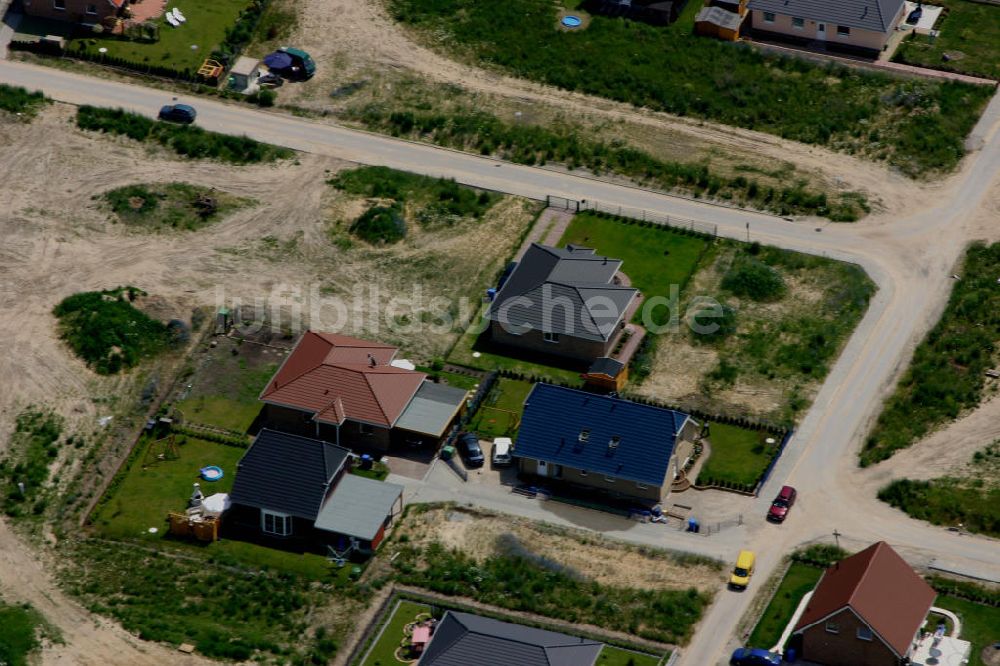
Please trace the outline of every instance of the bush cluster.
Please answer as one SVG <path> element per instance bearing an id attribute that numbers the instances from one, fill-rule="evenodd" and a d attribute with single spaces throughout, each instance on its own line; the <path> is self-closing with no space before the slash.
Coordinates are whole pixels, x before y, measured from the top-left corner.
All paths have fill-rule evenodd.
<path id="1" fill-rule="evenodd" d="M 28 118 L 34 117 L 42 106 L 50 102 L 40 91 L 30 92 L 22 87 L 0 84 L 0 111 L 19 114 Z"/>
<path id="2" fill-rule="evenodd" d="M 980 483 L 949 478 L 942 478 L 929 481 L 902 479 L 894 481 L 880 490 L 878 494 L 879 499 L 907 513 L 912 517 L 939 525 L 955 526 L 961 524 L 969 531 L 1000 538 L 1000 488 L 989 488 Z"/>
<path id="3" fill-rule="evenodd" d="M 255 141 L 245 136 L 233 136 L 207 131 L 199 127 L 190 125 L 178 125 L 156 121 L 121 109 L 109 109 L 85 105 L 78 108 L 76 119 L 77 126 L 81 129 L 123 135 L 138 141 L 154 141 L 184 156 L 196 159 L 214 159 L 234 164 L 269 162 L 290 157 L 294 154 L 291 150 Z"/>
<path id="4" fill-rule="evenodd" d="M 481 2 L 477 0 L 391 0 L 388 4 L 393 17 L 434 36 L 434 41 L 476 58 L 482 64 L 565 89 L 605 97 L 672 114 L 700 118 L 761 131 L 802 142 L 856 150 L 869 150 L 911 174 L 953 168 L 964 153 L 962 143 L 992 92 L 992 88 L 953 82 L 902 80 L 883 74 L 834 64 L 818 65 L 799 58 L 771 55 L 748 46 L 726 43 L 693 35 L 690 21 L 681 21 L 667 28 L 595 15 L 585 31 L 561 31 L 554 29 L 557 8 L 548 0 L 508 0 L 504 2 Z"/>
<path id="5" fill-rule="evenodd" d="M 965 410 L 980 404 L 986 379 L 985 371 L 993 367 L 996 348 L 996 333 L 1000 328 L 1000 292 L 996 281 L 1000 273 L 1000 243 L 989 245 L 978 243 L 968 248 L 962 269 L 941 319 L 919 345 L 909 368 L 881 414 L 861 453 L 861 465 L 868 465 L 889 458 L 897 450 L 909 446 L 936 426 L 955 418 Z"/>
<path id="6" fill-rule="evenodd" d="M 406 225 L 401 208 L 398 204 L 390 206 L 384 206 L 376 205 L 369 208 L 351 225 L 350 231 L 360 238 L 372 244 L 393 244 L 406 236 Z"/>
<path id="7" fill-rule="evenodd" d="M 60 336 L 80 358 L 99 374 L 109 375 L 132 367 L 142 360 L 156 355 L 165 350 L 171 342 L 171 335 L 166 325 L 149 317 L 131 304 L 142 292 L 132 286 L 97 292 L 81 292 L 65 298 L 54 308 L 53 313 L 58 319 Z"/>
<path id="8" fill-rule="evenodd" d="M 780 299 L 786 291 L 785 283 L 780 273 L 774 268 L 751 256 L 742 255 L 737 257 L 730 268 L 724 276 L 721 283 L 722 288 L 727 290 L 738 296 L 751 298 L 756 301 L 772 301 Z"/>
<path id="9" fill-rule="evenodd" d="M 791 559 L 796 562 L 822 568 L 826 568 L 847 557 L 850 553 L 838 546 L 823 544 L 815 544 L 796 551 L 791 555 Z"/>
<path id="10" fill-rule="evenodd" d="M 575 131 L 561 133 L 542 126 L 505 123 L 493 115 L 479 111 L 444 114 L 432 112 L 386 112 L 376 105 L 368 105 L 357 117 L 369 127 L 395 135 L 421 137 L 443 146 L 473 150 L 485 155 L 494 155 L 519 163 L 531 165 L 552 162 L 563 163 L 571 169 L 585 167 L 598 174 L 606 171 L 623 175 L 641 182 L 665 189 L 689 192 L 695 195 L 748 204 L 783 215 L 804 214 L 825 216 L 838 221 L 854 221 L 867 212 L 868 206 L 863 195 L 856 193 L 841 195 L 832 203 L 824 193 L 811 192 L 801 181 L 778 189 L 741 175 L 728 177 L 717 174 L 704 164 L 675 162 L 660 160 L 644 152 L 622 145 L 584 139 Z"/>
<path id="11" fill-rule="evenodd" d="M 0 476 L 5 480 L 2 495 L 5 514 L 16 517 L 23 515 L 28 507 L 32 513 L 41 513 L 45 509 L 42 490 L 49 477 L 49 468 L 59 451 L 57 443 L 63 433 L 63 420 L 54 413 L 30 408 L 17 416 L 15 430 L 10 442 L 8 455 L 0 467 Z M 23 484 L 23 493 L 19 484 Z"/>

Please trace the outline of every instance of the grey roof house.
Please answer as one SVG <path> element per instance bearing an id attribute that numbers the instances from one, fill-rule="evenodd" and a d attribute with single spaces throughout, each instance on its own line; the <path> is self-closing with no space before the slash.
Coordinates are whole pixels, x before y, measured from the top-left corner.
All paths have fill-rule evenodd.
<path id="1" fill-rule="evenodd" d="M 448 611 L 437 625 L 431 639 L 418 662 L 418 666 L 594 666 L 603 647 L 602 643 L 578 637 L 501 621 L 461 612 Z"/>
<path id="2" fill-rule="evenodd" d="M 609 354 L 622 330 L 632 309 L 638 305 L 639 291 L 625 284 L 619 272 L 623 261 L 597 254 L 593 249 L 572 245 L 561 249 L 533 243 L 500 288 L 487 314 L 492 339 L 497 343 L 587 362 Z"/>
<path id="3" fill-rule="evenodd" d="M 263 428 L 239 462 L 230 498 L 232 506 L 223 523 L 239 531 L 268 538 L 290 539 L 303 546 L 321 548 L 326 545 L 342 551 L 353 541 L 363 551 L 375 550 L 383 537 L 385 528 L 401 509 L 403 487 L 349 474 L 350 453 L 347 449 L 322 441 Z"/>
<path id="4" fill-rule="evenodd" d="M 698 425 L 687 414 L 614 397 L 594 394 L 550 384 L 539 383 L 534 385 L 526 400 L 514 452 L 522 472 L 598 490 L 615 496 L 655 503 L 665 498 L 674 479 L 670 463 L 676 459 L 679 442 L 692 442 Z"/>
<path id="5" fill-rule="evenodd" d="M 769 37 L 802 45 L 875 57 L 882 51 L 905 12 L 905 0 L 840 0 L 833 2 L 826 0 L 750 0 L 749 5 L 752 15 L 753 32 L 758 36 Z"/>

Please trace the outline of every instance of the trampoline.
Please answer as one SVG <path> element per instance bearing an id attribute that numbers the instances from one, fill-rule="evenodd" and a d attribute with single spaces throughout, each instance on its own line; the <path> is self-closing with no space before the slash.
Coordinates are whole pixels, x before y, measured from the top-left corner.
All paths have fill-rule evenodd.
<path id="1" fill-rule="evenodd" d="M 224 475 L 223 470 L 219 467 L 213 465 L 204 467 L 200 471 L 201 478 L 207 481 L 216 481 L 222 479 Z"/>
<path id="2" fill-rule="evenodd" d="M 582 21 L 579 17 L 572 15 L 568 15 L 561 18 L 561 23 L 564 27 L 571 28 L 576 28 L 581 27 Z"/>

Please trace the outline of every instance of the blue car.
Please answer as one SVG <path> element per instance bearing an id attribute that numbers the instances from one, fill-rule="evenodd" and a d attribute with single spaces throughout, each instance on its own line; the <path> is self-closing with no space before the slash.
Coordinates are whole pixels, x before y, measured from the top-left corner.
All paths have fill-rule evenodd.
<path id="1" fill-rule="evenodd" d="M 196 116 L 196 110 L 191 106 L 184 104 L 162 106 L 159 112 L 159 119 L 169 121 L 187 124 L 194 123 Z"/>
<path id="2" fill-rule="evenodd" d="M 729 662 L 731 666 L 780 666 L 782 660 L 780 656 L 763 649 L 757 648 L 738 648 L 733 653 Z"/>

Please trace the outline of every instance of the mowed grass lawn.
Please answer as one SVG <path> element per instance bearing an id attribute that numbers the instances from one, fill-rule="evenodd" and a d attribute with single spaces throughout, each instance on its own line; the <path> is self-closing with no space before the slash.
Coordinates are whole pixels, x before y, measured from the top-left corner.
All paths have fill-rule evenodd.
<path id="1" fill-rule="evenodd" d="M 641 291 L 646 299 L 656 296 L 670 297 L 672 285 L 680 289 L 694 272 L 708 244 L 705 238 L 672 231 L 665 227 L 645 227 L 587 213 L 575 215 L 559 242 L 560 248 L 571 243 L 593 248 L 600 254 L 623 260 L 621 272 L 628 276 L 633 286 Z M 664 322 L 669 313 L 662 307 L 652 312 L 653 321 Z M 642 307 L 635 315 L 636 322 L 642 323 Z"/>
<path id="2" fill-rule="evenodd" d="M 381 635 L 363 661 L 361 666 L 392 666 L 411 663 L 397 660 L 395 656 L 395 650 L 401 645 L 405 625 L 413 622 L 418 615 L 431 613 L 429 606 L 402 599 L 394 610 L 389 620 L 385 625 Z"/>
<path id="3" fill-rule="evenodd" d="M 971 655 L 968 664 L 972 666 L 985 666 L 980 654 L 984 647 L 1000 641 L 1000 608 L 977 604 L 967 600 L 955 597 L 942 595 L 937 598 L 934 605 L 956 613 L 963 623 L 960 638 L 972 642 Z"/>
<path id="4" fill-rule="evenodd" d="M 601 651 L 597 661 L 597 666 L 657 666 L 662 663 L 662 657 L 632 651 L 606 645 Z"/>
<path id="5" fill-rule="evenodd" d="M 504 378 L 499 378 L 470 423 L 469 429 L 488 439 L 504 436 L 511 437 L 516 435 L 517 429 L 515 425 L 520 419 L 523 409 L 523 404 L 533 385 L 529 382 Z"/>
<path id="6" fill-rule="evenodd" d="M 823 569 L 795 562 L 792 564 L 750 636 L 747 645 L 768 650 L 775 646 L 803 596 L 814 588 L 823 573 Z"/>
<path id="7" fill-rule="evenodd" d="M 167 513 L 173 511 L 184 512 L 195 482 L 200 483 L 204 496 L 230 492 L 236 472 L 237 463 L 244 453 L 244 449 L 191 437 L 177 436 L 179 458 L 156 461 L 143 468 L 143 463 L 156 459 L 157 454 L 164 451 L 164 446 L 145 440 L 137 446 L 137 451 L 91 517 L 92 522 L 103 536 L 115 539 L 139 539 L 143 541 L 162 543 L 167 541 L 180 546 L 188 545 L 220 562 L 228 562 L 254 567 L 266 567 L 295 573 L 314 579 L 321 579 L 329 575 L 330 567 L 324 558 L 316 555 L 291 553 L 240 541 L 224 540 L 202 546 L 189 542 L 167 538 Z M 216 465 L 223 469 L 224 477 L 216 482 L 203 481 L 199 475 L 200 469 L 207 465 Z M 150 445 L 154 446 L 153 455 L 147 458 Z M 148 532 L 151 527 L 158 528 L 156 533 Z"/>
<path id="8" fill-rule="evenodd" d="M 917 35 L 902 42 L 893 57 L 894 61 L 964 73 L 996 79 L 1000 79 L 1000 6 L 963 0 L 934 0 L 933 5 L 946 7 L 945 11 L 937 26 L 941 34 L 932 42 L 928 36 Z M 943 59 L 944 53 L 962 53 L 960 58 L 947 61 Z"/>
<path id="9" fill-rule="evenodd" d="M 708 439 L 711 446 L 711 453 L 700 471 L 698 479 L 699 484 L 707 484 L 724 482 L 751 486 L 755 484 L 770 462 L 778 445 L 778 436 L 764 431 L 749 430 L 737 426 L 711 422 Z M 765 442 L 768 437 L 776 440 L 772 445 Z"/>
<path id="10" fill-rule="evenodd" d="M 106 48 L 108 56 L 123 58 L 139 65 L 170 67 L 177 70 L 196 70 L 224 40 L 226 31 L 234 24 L 241 10 L 248 6 L 248 0 L 214 0 L 208 3 L 197 0 L 171 0 L 167 5 L 168 9 L 179 8 L 187 21 L 177 28 L 171 27 L 162 16 L 154 20 L 160 24 L 160 39 L 154 43 L 145 43 L 96 36 L 73 40 L 68 47 L 70 51 L 82 48 L 95 55 L 100 47 Z"/>

